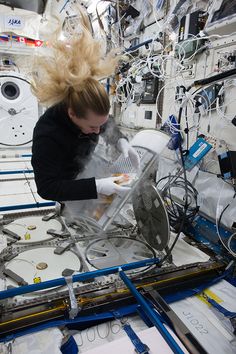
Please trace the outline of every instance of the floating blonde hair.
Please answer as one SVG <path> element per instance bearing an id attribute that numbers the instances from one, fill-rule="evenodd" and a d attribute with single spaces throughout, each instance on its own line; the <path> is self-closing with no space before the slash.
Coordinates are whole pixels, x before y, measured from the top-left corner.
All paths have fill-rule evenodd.
<path id="1" fill-rule="evenodd" d="M 33 75 L 32 90 L 40 102 L 47 105 L 53 105 L 63 101 L 69 107 L 80 117 L 84 118 L 88 109 L 90 109 L 96 113 L 101 114 L 108 114 L 110 105 L 108 96 L 104 87 L 98 80 L 109 76 L 114 73 L 119 58 L 112 52 L 104 55 L 101 43 L 93 38 L 92 35 L 88 29 L 88 25 L 85 21 L 84 15 L 82 15 L 82 30 L 80 34 L 75 35 L 67 41 L 55 40 L 52 45 L 53 55 L 46 59 L 38 58 L 37 61 L 37 73 Z"/>

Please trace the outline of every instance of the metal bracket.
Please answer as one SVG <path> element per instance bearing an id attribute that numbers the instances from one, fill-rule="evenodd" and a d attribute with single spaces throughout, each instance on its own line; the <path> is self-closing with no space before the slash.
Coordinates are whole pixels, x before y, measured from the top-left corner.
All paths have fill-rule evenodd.
<path id="1" fill-rule="evenodd" d="M 207 354 L 206 350 L 202 346 L 192 334 L 189 330 L 172 309 L 152 286 L 146 288 L 141 290 L 140 293 L 145 298 L 149 299 L 154 307 L 165 321 L 171 326 L 178 336 L 181 341 L 188 350 L 190 352 L 193 354 Z"/>
<path id="2" fill-rule="evenodd" d="M 4 268 L 6 269 L 3 270 L 3 274 L 8 277 L 15 281 L 17 284 L 21 286 L 28 285 L 28 284 L 24 279 L 14 272 L 12 270 Z"/>
<path id="3" fill-rule="evenodd" d="M 47 234 L 49 234 L 55 237 L 66 238 L 70 237 L 72 235 L 67 231 L 62 231 L 62 230 L 60 231 L 52 229 L 48 229 L 50 230 L 47 230 Z"/>
<path id="4" fill-rule="evenodd" d="M 21 237 L 17 234 L 12 231 L 7 229 L 8 228 L 3 228 L 2 231 L 3 233 L 17 241 L 21 239 Z"/>
<path id="5" fill-rule="evenodd" d="M 54 212 L 47 214 L 42 217 L 42 220 L 45 221 L 45 222 L 50 220 L 56 217 L 58 215 Z"/>
<path id="6" fill-rule="evenodd" d="M 64 278 L 68 287 L 70 300 L 70 304 L 69 317 L 70 319 L 74 319 L 77 315 L 80 309 L 81 309 L 78 305 L 75 295 L 73 287 L 73 283 L 72 276 L 68 276 Z"/>

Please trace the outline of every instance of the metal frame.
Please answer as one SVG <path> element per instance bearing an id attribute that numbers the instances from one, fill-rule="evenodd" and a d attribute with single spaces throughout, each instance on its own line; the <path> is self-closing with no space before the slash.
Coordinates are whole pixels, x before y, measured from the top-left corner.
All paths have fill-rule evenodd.
<path id="1" fill-rule="evenodd" d="M 121 278 L 127 287 L 140 305 L 145 312 L 145 313 L 150 320 L 157 329 L 174 353 L 180 354 L 184 354 L 184 352 L 180 347 L 175 340 L 171 335 L 166 328 L 162 323 L 155 312 L 145 299 L 139 292 L 121 268 L 120 267 L 119 274 L 120 278 Z"/>
<path id="2" fill-rule="evenodd" d="M 118 273 L 118 274 L 137 301 L 150 320 L 160 333 L 173 352 L 177 354 L 184 354 L 183 350 L 179 346 L 163 324 L 157 314 L 145 299 L 139 292 L 124 272 L 128 270 L 152 265 L 160 263 L 158 258 L 153 259 L 148 259 L 141 261 L 125 264 L 121 266 L 117 266 L 80 274 L 77 274 L 71 277 L 71 283 L 81 281 L 81 282 L 105 275 Z M 52 288 L 53 287 L 66 285 L 66 278 L 60 278 L 40 283 L 24 286 L 3 291 L 0 292 L 0 300 L 2 300 L 19 295 L 44 289 Z"/>
<path id="3" fill-rule="evenodd" d="M 3 211 L 19 210 L 26 209 L 32 209 L 36 208 L 43 207 L 55 206 L 55 202 L 44 202 L 40 203 L 36 202 L 33 204 L 26 204 L 14 205 L 2 207 L 0 207 L 0 212 Z"/>
<path id="4" fill-rule="evenodd" d="M 0 171 L 0 175 L 4 175 L 15 174 L 19 174 L 32 173 L 35 171 L 31 170 L 13 170 L 11 171 Z"/>
<path id="5" fill-rule="evenodd" d="M 147 259 L 118 266 L 111 267 L 100 270 L 93 271 L 80 274 L 76 274 L 72 276 L 72 282 L 84 282 L 101 276 L 113 274 L 117 273 L 121 270 L 125 271 L 130 270 L 137 268 L 145 267 L 157 264 L 160 262 L 160 258 L 155 258 L 151 259 Z M 39 290 L 47 289 L 58 286 L 66 285 L 65 278 L 59 278 L 39 283 L 6 290 L 0 292 L 0 300 L 1 300 L 20 295 L 33 292 Z"/>
<path id="6" fill-rule="evenodd" d="M 117 215 L 118 215 L 123 207 L 128 201 L 131 197 L 136 189 L 145 178 L 150 172 L 150 170 L 154 164 L 157 160 L 157 155 L 152 152 L 152 151 L 148 149 L 140 148 L 145 151 L 144 155 L 145 157 L 147 153 L 151 155 L 149 160 L 147 164 L 144 166 L 145 168 L 141 173 L 139 177 L 132 185 L 132 187 L 125 197 L 121 197 L 117 196 L 111 204 L 108 209 L 105 213 L 107 217 L 102 216 L 98 222 L 102 227 L 103 230 L 106 231 L 112 223 Z M 134 148 L 138 149 L 139 147 L 138 146 L 134 146 Z"/>

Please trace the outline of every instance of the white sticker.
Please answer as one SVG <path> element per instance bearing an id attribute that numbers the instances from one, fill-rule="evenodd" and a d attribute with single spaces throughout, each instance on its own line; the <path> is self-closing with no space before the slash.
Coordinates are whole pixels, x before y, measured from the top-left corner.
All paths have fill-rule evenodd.
<path id="1" fill-rule="evenodd" d="M 161 243 L 161 240 L 159 235 L 157 233 L 156 238 L 157 242 L 160 246 Z"/>
<path id="2" fill-rule="evenodd" d="M 158 208 L 160 204 L 158 199 L 157 198 L 154 200 L 154 204 L 157 210 L 157 208 Z"/>
<path id="3" fill-rule="evenodd" d="M 198 157 L 200 154 L 200 153 L 204 151 L 207 146 L 206 142 L 205 144 L 204 142 L 193 155 L 194 158 Z"/>
<path id="4" fill-rule="evenodd" d="M 24 26 L 24 20 L 23 18 L 19 16 L 14 16 L 16 15 L 12 16 L 13 15 L 9 16 L 10 15 L 6 16 L 5 17 L 5 27 L 7 28 L 22 29 Z"/>

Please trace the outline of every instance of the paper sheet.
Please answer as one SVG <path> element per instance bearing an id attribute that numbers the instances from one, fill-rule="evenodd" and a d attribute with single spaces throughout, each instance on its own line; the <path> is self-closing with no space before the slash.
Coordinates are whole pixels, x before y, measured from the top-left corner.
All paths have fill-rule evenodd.
<path id="1" fill-rule="evenodd" d="M 173 354 L 173 352 L 160 334 L 155 327 L 151 327 L 138 333 L 140 340 L 150 348 L 150 354 Z M 118 340 L 111 342 L 113 343 L 108 343 L 99 347 L 83 352 L 89 354 L 119 354 L 123 353 L 128 354 L 134 354 L 134 347 L 129 338 L 127 336 Z M 188 352 L 172 332 L 172 335 L 178 343 L 182 349 L 184 353 L 188 354 Z"/>
<path id="2" fill-rule="evenodd" d="M 171 307 L 190 330 L 193 334 L 201 343 L 205 348 L 209 354 L 224 354 L 222 353 L 232 354 L 236 354 L 236 336 L 233 335 L 232 330 L 230 331 L 225 324 L 226 319 L 218 312 L 195 296 L 172 304 Z M 218 296 L 222 301 L 220 304 L 230 311 L 236 311 L 236 304 L 235 300 L 236 296 L 236 288 L 226 281 L 224 280 L 209 288 L 212 292 Z"/>
<path id="3" fill-rule="evenodd" d="M 181 233 L 180 237 L 175 246 L 172 252 L 173 258 L 173 262 L 176 266 L 180 266 L 185 264 L 189 264 L 197 262 L 205 262 L 209 260 L 210 258 L 209 256 L 197 248 L 193 246 L 190 245 L 183 240 L 184 235 L 185 234 Z M 169 246 L 170 244 L 170 248 L 174 240 L 176 235 L 173 232 L 171 235 Z"/>

